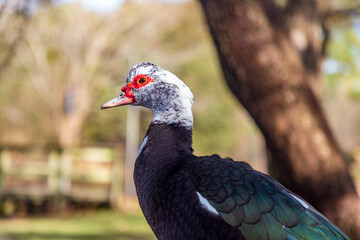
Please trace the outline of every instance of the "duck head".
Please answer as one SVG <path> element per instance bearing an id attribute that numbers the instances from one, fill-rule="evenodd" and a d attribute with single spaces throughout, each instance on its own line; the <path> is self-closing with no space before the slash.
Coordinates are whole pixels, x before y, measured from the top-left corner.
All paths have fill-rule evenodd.
<path id="1" fill-rule="evenodd" d="M 193 118 L 191 109 L 194 99 L 193 95 L 189 88 L 176 76 L 170 72 L 159 67 L 154 64 L 146 62 L 143 62 L 136 65 L 130 70 L 126 79 L 125 85 L 121 90 L 120 95 L 102 105 L 100 109 L 104 109 L 127 105 L 133 105 L 142 106 L 147 108 L 154 112 L 154 117 L 153 122 L 157 123 L 178 124 L 191 129 L 193 124 Z"/>

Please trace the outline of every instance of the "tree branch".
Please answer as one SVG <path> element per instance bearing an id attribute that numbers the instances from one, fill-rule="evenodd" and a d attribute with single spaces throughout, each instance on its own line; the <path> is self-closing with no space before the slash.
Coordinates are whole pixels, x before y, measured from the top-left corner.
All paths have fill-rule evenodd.
<path id="1" fill-rule="evenodd" d="M 326 56 L 326 50 L 328 42 L 330 37 L 331 31 L 331 25 L 336 22 L 343 21 L 347 21 L 352 17 L 355 15 L 359 16 L 360 14 L 360 3 L 359 5 L 351 7 L 352 8 L 342 9 L 324 11 L 321 15 L 320 18 L 322 30 L 323 30 L 324 38 L 322 45 L 321 53 L 323 57 Z"/>
<path id="2" fill-rule="evenodd" d="M 3 12 L 5 9 L 7 5 L 8 1 L 7 0 L 3 2 L 0 7 L 0 17 L 1 17 Z"/>
<path id="3" fill-rule="evenodd" d="M 17 25 L 19 26 L 17 26 L 16 35 L 13 39 L 9 40 L 6 52 L 5 51 L 4 56 L 1 60 L 0 65 L 0 76 L 2 72 L 8 65 L 9 65 L 14 55 L 15 50 L 17 46 L 21 40 L 29 18 L 28 19 L 27 13 L 29 8 L 30 2 L 31 1 L 27 0 L 26 1 L 22 3 L 21 8 L 18 7 L 18 2 L 14 2 L 13 5 L 7 5 L 8 1 L 5 1 L 1 7 L 0 8 L 0 17 L 3 15 L 5 7 L 6 8 L 12 7 L 18 10 L 14 12 L 16 16 L 17 15 L 21 18 L 19 23 Z M 1 26 L 6 26 L 8 22 L 7 18 L 1 20 L 4 21 Z M 1 30 L 6 31 L 2 27 Z"/>
<path id="4" fill-rule="evenodd" d="M 330 10 L 326 11 L 321 14 L 321 18 L 323 22 L 330 20 L 345 20 L 355 15 L 360 15 L 360 4 L 349 8 L 344 9 Z"/>
<path id="5" fill-rule="evenodd" d="M 328 44 L 331 32 L 329 21 L 323 21 L 322 20 L 321 25 L 323 32 L 324 38 L 322 44 L 321 53 L 322 57 L 325 57 L 326 55 L 327 44 Z"/>

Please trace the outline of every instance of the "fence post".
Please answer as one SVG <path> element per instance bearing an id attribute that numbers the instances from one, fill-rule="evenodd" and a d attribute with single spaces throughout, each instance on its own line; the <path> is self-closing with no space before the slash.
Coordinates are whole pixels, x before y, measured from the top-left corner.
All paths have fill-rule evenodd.
<path id="1" fill-rule="evenodd" d="M 11 159 L 9 152 L 5 149 L 1 149 L 0 156 L 0 203 L 2 203 L 3 195 L 3 188 L 4 176 L 6 171 L 9 167 Z"/>
<path id="2" fill-rule="evenodd" d="M 128 106 L 127 111 L 127 119 L 126 126 L 127 124 L 126 137 L 125 159 L 124 184 L 124 193 L 126 197 L 135 198 L 136 196 L 136 192 L 133 179 L 133 175 L 135 162 L 138 152 L 139 142 L 139 119 L 140 113 L 138 107 Z"/>
<path id="3" fill-rule="evenodd" d="M 4 177 L 7 171 L 10 167 L 11 163 L 11 156 L 9 151 L 5 149 L 1 149 L 0 156 L 0 212 L 5 215 L 12 214 L 13 209 L 12 208 L 9 212 L 8 210 L 5 206 L 4 197 L 3 198 L 4 192 L 4 183 L 5 177 Z M 14 206 L 11 204 L 10 202 L 10 206 Z"/>
<path id="4" fill-rule="evenodd" d="M 2 198 L 3 192 L 2 188 L 3 184 L 3 172 L 2 168 L 3 158 L 3 151 L 1 148 L 0 153 L 0 214 L 2 211 L 2 207 L 3 203 Z"/>
<path id="5" fill-rule="evenodd" d="M 110 186 L 110 194 L 109 199 L 111 207 L 115 208 L 116 209 L 120 209 L 121 207 L 121 202 L 123 202 L 124 181 L 124 161 L 122 157 L 122 151 L 118 148 L 116 148 L 112 150 L 114 155 L 113 158 L 113 163 Z"/>
<path id="6" fill-rule="evenodd" d="M 49 188 L 54 195 L 54 204 L 55 212 L 59 212 L 63 209 L 64 200 L 61 194 L 59 185 L 60 177 L 60 153 L 54 150 L 49 153 L 48 158 L 48 169 L 49 167 L 47 183 L 49 187 Z"/>
<path id="7" fill-rule="evenodd" d="M 72 169 L 73 153 L 72 149 L 63 149 L 60 154 L 59 160 L 59 169 L 58 194 L 57 198 L 58 196 L 57 202 L 59 209 L 59 211 L 63 210 L 65 202 L 65 198 L 70 195 L 71 189 L 71 177 Z"/>

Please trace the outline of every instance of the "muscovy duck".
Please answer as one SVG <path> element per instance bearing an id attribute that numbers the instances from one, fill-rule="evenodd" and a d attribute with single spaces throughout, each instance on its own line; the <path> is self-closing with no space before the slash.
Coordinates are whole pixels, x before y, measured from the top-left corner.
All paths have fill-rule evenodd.
<path id="1" fill-rule="evenodd" d="M 193 117 L 191 108 L 194 100 L 193 95 L 190 90 L 180 79 L 170 72 L 148 62 L 142 62 L 131 69 L 126 79 L 126 83 L 119 96 L 102 105 L 101 109 L 110 108 L 129 104 L 143 106 L 154 112 L 154 117 L 144 138 L 135 163 L 134 176 L 135 185 L 139 203 L 147 221 L 158 239 L 167 240 L 219 239 L 223 240 L 234 239 L 260 240 L 305 239 L 349 239 L 344 233 L 302 198 L 284 187 L 271 177 L 252 169 L 246 162 L 240 162 L 214 155 L 200 157 L 193 155 L 192 138 Z"/>

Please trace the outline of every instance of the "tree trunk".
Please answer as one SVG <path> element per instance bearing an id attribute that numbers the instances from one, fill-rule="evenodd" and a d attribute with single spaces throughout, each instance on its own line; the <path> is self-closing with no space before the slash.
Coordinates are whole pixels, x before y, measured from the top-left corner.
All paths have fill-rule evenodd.
<path id="1" fill-rule="evenodd" d="M 288 5 L 282 9 L 269 0 L 256 1 L 244 0 L 226 0 L 220 1 L 200 0 L 213 38 L 218 51 L 225 78 L 231 90 L 248 111 L 264 135 L 271 157 L 272 169 L 277 179 L 288 188 L 302 196 L 332 220 L 353 239 L 360 239 L 360 200 L 357 194 L 342 153 L 331 132 L 320 107 L 312 86 L 313 81 L 318 78 L 321 59 L 322 46 L 318 35 L 321 34 L 320 22 L 316 10 L 316 4 L 312 1 L 288 1 Z M 304 2 L 297 6 L 295 2 Z"/>

